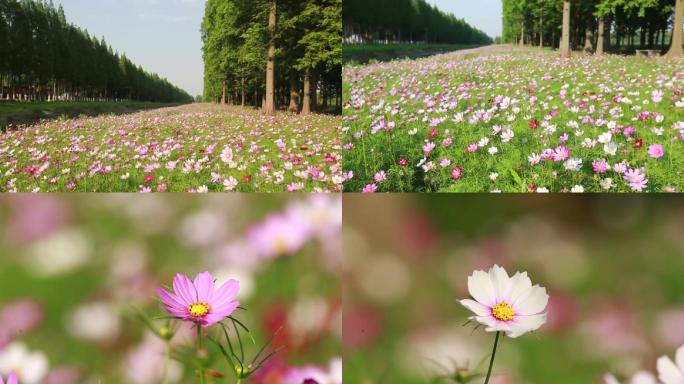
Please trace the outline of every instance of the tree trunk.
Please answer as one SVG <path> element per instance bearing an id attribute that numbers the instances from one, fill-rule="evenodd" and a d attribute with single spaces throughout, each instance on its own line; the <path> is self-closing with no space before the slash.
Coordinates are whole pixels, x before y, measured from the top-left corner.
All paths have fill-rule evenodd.
<path id="1" fill-rule="evenodd" d="M 676 0 L 674 23 L 673 26 L 672 43 L 670 48 L 665 57 L 680 57 L 683 55 L 682 44 L 682 26 L 684 22 L 684 0 Z"/>
<path id="2" fill-rule="evenodd" d="M 523 22 L 521 30 L 521 34 L 520 38 L 519 45 L 524 45 L 524 37 L 525 27 Z"/>
<path id="3" fill-rule="evenodd" d="M 540 48 L 543 48 L 543 13 L 540 13 L 539 30 L 539 35 L 540 39 L 539 40 Z"/>
<path id="4" fill-rule="evenodd" d="M 311 74 L 310 69 L 306 68 L 304 75 L 304 91 L 303 89 L 304 94 L 303 99 L 302 114 L 306 115 L 312 112 L 311 104 L 312 100 L 311 95 Z"/>
<path id="5" fill-rule="evenodd" d="M 602 17 L 600 17 L 598 23 L 598 32 L 597 43 L 596 54 L 600 55 L 604 53 L 605 31 L 605 19 Z"/>
<path id="6" fill-rule="evenodd" d="M 293 73 L 290 78 L 290 103 L 287 111 L 294 113 L 298 113 L 300 108 L 299 103 L 299 88 L 298 79 L 295 73 Z"/>
<path id="7" fill-rule="evenodd" d="M 586 30 L 585 33 L 585 39 L 584 48 L 585 52 L 593 50 L 593 44 L 592 42 L 593 38 L 593 34 L 589 26 Z"/>
<path id="8" fill-rule="evenodd" d="M 269 22 L 270 42 L 268 50 L 266 78 L 266 91 L 264 107 L 264 114 L 274 116 L 276 111 L 275 104 L 275 66 L 276 44 L 275 35 L 276 31 L 277 9 L 277 0 L 272 0 L 270 13 L 269 16 Z"/>
<path id="9" fill-rule="evenodd" d="M 224 105 L 226 104 L 226 90 L 227 84 L 226 86 L 226 81 L 224 78 L 222 85 L 222 89 L 221 104 Z"/>
<path id="10" fill-rule="evenodd" d="M 567 58 L 570 57 L 570 20 L 571 4 L 570 0 L 564 0 L 563 7 L 562 30 L 562 34 L 560 47 L 560 51 L 561 57 Z"/>
<path id="11" fill-rule="evenodd" d="M 246 92 L 245 85 L 245 78 L 244 75 L 241 79 L 241 106 L 244 107 L 245 105 L 245 90 Z"/>

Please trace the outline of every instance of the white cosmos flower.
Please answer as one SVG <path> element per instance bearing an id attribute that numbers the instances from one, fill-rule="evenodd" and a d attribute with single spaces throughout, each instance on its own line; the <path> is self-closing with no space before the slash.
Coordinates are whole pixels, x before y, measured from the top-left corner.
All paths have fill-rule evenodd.
<path id="1" fill-rule="evenodd" d="M 498 148 L 494 146 L 493 146 L 488 149 L 488 153 L 493 156 L 498 153 Z"/>
<path id="2" fill-rule="evenodd" d="M 571 192 L 574 193 L 583 193 L 584 191 L 584 190 L 583 186 L 579 185 L 576 185 L 572 187 Z"/>
<path id="3" fill-rule="evenodd" d="M 618 146 L 616 143 L 610 142 L 605 144 L 604 145 L 604 152 L 609 155 L 611 156 L 615 156 L 617 152 Z"/>
<path id="4" fill-rule="evenodd" d="M 651 373 L 644 371 L 640 371 L 634 374 L 630 380 L 625 382 L 625 384 L 658 384 L 656 379 Z M 603 379 L 603 384 L 621 384 L 612 374 L 606 374 Z"/>
<path id="5" fill-rule="evenodd" d="M 510 141 L 514 138 L 514 132 L 510 129 L 506 129 L 508 130 L 503 131 L 501 135 L 501 141 L 505 143 L 509 142 Z"/>
<path id="6" fill-rule="evenodd" d="M 48 372 L 48 361 L 46 356 L 41 352 L 30 352 L 24 344 L 15 341 L 0 351 L 0 375 L 9 375 L 12 371 L 16 373 L 20 383 L 25 384 L 37 384 L 42 382 Z"/>
<path id="7" fill-rule="evenodd" d="M 471 296 L 474 300 L 468 299 L 460 300 L 460 303 L 474 313 L 469 319 L 486 325 L 486 332 L 505 332 L 508 337 L 516 338 L 526 333 L 540 328 L 546 321 L 547 316 L 545 312 L 549 297 L 545 288 L 532 284 L 526 272 L 518 272 L 510 278 L 504 268 L 495 265 L 488 272 L 477 270 L 468 278 L 468 289 Z"/>
<path id="8" fill-rule="evenodd" d="M 610 143 L 612 139 L 612 135 L 611 132 L 606 132 L 599 135 L 598 140 L 599 143 L 605 144 Z"/>
<path id="9" fill-rule="evenodd" d="M 675 361 L 671 360 L 669 357 L 665 356 L 660 357 L 657 361 L 657 367 L 659 379 L 665 384 L 680 384 L 684 383 L 684 345 L 676 351 Z"/>

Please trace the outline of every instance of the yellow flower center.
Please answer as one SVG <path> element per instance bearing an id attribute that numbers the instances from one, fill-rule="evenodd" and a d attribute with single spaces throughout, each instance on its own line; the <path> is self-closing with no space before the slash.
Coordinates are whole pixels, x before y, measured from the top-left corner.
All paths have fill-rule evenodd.
<path id="1" fill-rule="evenodd" d="M 209 312 L 210 311 L 210 307 L 208 304 L 203 302 L 198 302 L 200 303 L 191 304 L 189 307 L 189 311 L 192 317 L 202 317 L 206 316 Z"/>
<path id="2" fill-rule="evenodd" d="M 497 320 L 504 321 L 509 321 L 514 318 L 515 312 L 513 308 L 510 304 L 502 302 L 498 304 L 492 308 L 492 314 Z"/>
<path id="3" fill-rule="evenodd" d="M 274 242 L 274 248 L 277 254 L 282 255 L 286 254 L 287 253 L 289 248 L 288 243 L 289 245 L 288 239 L 284 237 L 278 237 Z"/>

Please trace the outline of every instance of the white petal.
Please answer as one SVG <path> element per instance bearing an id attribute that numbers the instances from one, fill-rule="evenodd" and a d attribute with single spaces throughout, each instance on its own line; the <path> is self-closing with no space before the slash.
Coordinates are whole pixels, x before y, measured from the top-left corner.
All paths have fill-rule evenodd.
<path id="1" fill-rule="evenodd" d="M 511 285 L 511 280 L 504 268 L 495 265 L 489 270 L 489 274 L 494 290 L 495 297 L 498 301 L 507 298 Z"/>
<path id="2" fill-rule="evenodd" d="M 680 372 L 684 372 L 684 346 L 682 346 L 676 351 L 675 360 L 675 361 L 677 365 Z"/>
<path id="3" fill-rule="evenodd" d="M 482 324 L 486 325 L 485 331 L 488 332 L 498 332 L 496 331 L 506 332 L 506 333 L 510 331 L 510 326 L 506 323 L 495 320 L 492 316 L 479 316 L 474 318 L 475 320 Z"/>
<path id="4" fill-rule="evenodd" d="M 460 300 L 460 303 L 467 308 L 473 312 L 478 316 L 486 316 L 490 314 L 491 313 L 491 309 L 473 300 L 467 299 L 463 299 L 465 300 Z"/>
<path id="5" fill-rule="evenodd" d="M 683 376 L 681 372 L 670 358 L 665 355 L 657 360 L 657 367 L 660 380 L 665 384 L 681 384 Z"/>
<path id="6" fill-rule="evenodd" d="M 603 378 L 603 384 L 620 384 L 618 380 L 611 374 L 605 374 Z"/>
<path id="7" fill-rule="evenodd" d="M 545 288 L 536 285 L 532 287 L 516 301 L 513 305 L 516 312 L 521 315 L 532 315 L 541 313 L 547 306 L 549 297 Z"/>
<path id="8" fill-rule="evenodd" d="M 511 332 L 506 335 L 512 338 L 516 338 L 528 332 L 534 331 L 541 327 L 546 321 L 546 314 L 540 314 L 542 315 L 522 316 L 516 317 L 513 321 L 509 323 Z"/>
<path id="9" fill-rule="evenodd" d="M 514 303 L 519 297 L 527 292 L 532 286 L 531 280 L 529 278 L 526 272 L 517 272 L 511 279 L 511 286 L 510 291 L 507 297 L 510 303 Z"/>
<path id="10" fill-rule="evenodd" d="M 472 275 L 468 279 L 468 289 L 471 296 L 477 301 L 485 305 L 492 306 L 496 304 L 496 299 L 493 285 L 489 275 L 483 271 L 474 271 Z"/>
<path id="11" fill-rule="evenodd" d="M 643 371 L 639 371 L 633 376 L 631 382 L 630 380 L 630 384 L 657 384 L 657 381 L 655 377 L 649 372 Z"/>

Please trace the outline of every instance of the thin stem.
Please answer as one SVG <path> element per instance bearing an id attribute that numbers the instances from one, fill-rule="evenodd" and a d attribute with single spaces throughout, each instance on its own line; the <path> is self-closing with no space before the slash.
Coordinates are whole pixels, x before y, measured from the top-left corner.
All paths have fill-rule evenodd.
<path id="1" fill-rule="evenodd" d="M 500 331 L 497 331 L 496 334 L 495 340 L 491 357 L 488 370 L 484 384 L 488 384 L 490 379 L 491 374 L 496 353 L 500 334 Z"/>
<path id="2" fill-rule="evenodd" d="M 169 341 L 166 341 L 165 344 L 164 361 L 162 377 L 162 384 L 167 384 L 168 382 L 168 374 L 170 363 L 170 345 Z"/>
<path id="3" fill-rule="evenodd" d="M 241 384 L 242 383 L 242 379 L 240 378 L 238 378 L 236 384 Z"/>
<path id="4" fill-rule="evenodd" d="M 197 345 L 197 349 L 198 355 L 202 349 L 202 327 L 198 322 L 197 324 L 197 339 L 196 341 Z M 204 375 L 203 362 L 200 361 L 199 366 L 199 370 L 200 382 L 201 384 L 205 384 L 205 379 Z"/>

